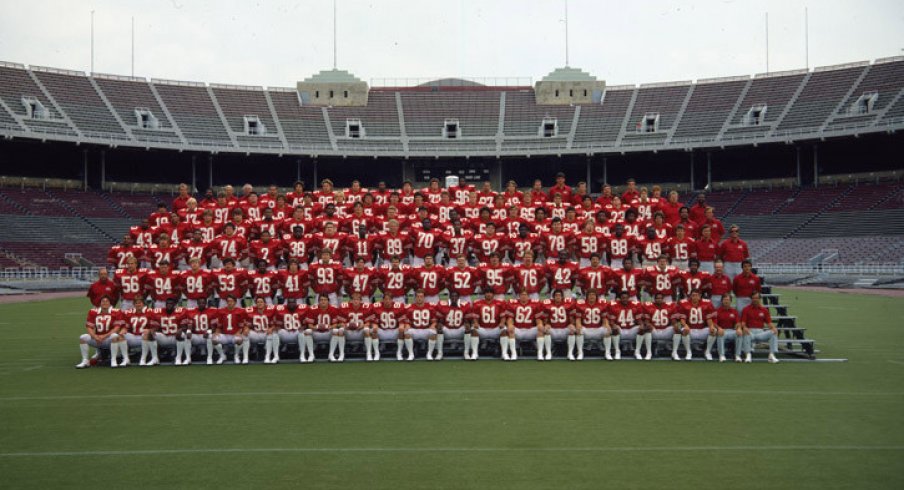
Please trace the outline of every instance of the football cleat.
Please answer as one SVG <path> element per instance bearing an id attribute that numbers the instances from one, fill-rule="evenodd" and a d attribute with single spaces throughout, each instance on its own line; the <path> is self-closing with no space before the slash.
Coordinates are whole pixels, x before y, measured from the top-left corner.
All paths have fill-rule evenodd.
<path id="1" fill-rule="evenodd" d="M 569 352 L 567 357 L 569 361 L 575 361 L 575 358 L 572 352 Z"/>
<path id="2" fill-rule="evenodd" d="M 779 359 L 772 353 L 770 353 L 768 358 L 768 362 L 773 364 L 778 363 L 779 363 Z"/>
<path id="3" fill-rule="evenodd" d="M 375 361 L 379 361 L 380 359 L 380 354 L 379 350 L 378 350 L 374 352 L 373 356 L 373 360 Z"/>
<path id="4" fill-rule="evenodd" d="M 713 360 L 711 352 L 707 351 L 704 352 L 704 357 L 706 361 L 711 361 Z"/>
<path id="5" fill-rule="evenodd" d="M 751 363 L 752 361 L 752 355 L 749 351 L 747 354 L 746 352 L 745 363 Z"/>
<path id="6" fill-rule="evenodd" d="M 621 354 L 620 349 L 616 349 L 615 351 L 614 358 L 616 360 L 620 360 L 621 358 Z"/>
<path id="7" fill-rule="evenodd" d="M 212 365 L 213 364 L 213 360 L 212 357 L 208 357 L 206 361 L 207 366 L 208 365 Z"/>
<path id="8" fill-rule="evenodd" d="M 146 359 L 140 359 L 139 364 L 139 366 L 146 366 L 147 364 L 148 363 L 144 360 Z"/>
<path id="9" fill-rule="evenodd" d="M 672 357 L 673 360 L 676 361 L 680 361 L 681 359 L 677 352 L 673 352 Z"/>
<path id="10" fill-rule="evenodd" d="M 249 362 L 248 358 L 244 358 L 241 363 L 241 364 L 246 365 L 249 363 Z"/>
<path id="11" fill-rule="evenodd" d="M 86 368 L 90 366 L 90 361 L 86 359 L 83 359 L 80 363 L 75 366 L 77 369 L 81 369 Z"/>
<path id="12" fill-rule="evenodd" d="M 607 351 L 605 354 L 605 359 L 612 362 L 613 358 L 610 352 Z"/>
<path id="13" fill-rule="evenodd" d="M 643 358 L 640 351 L 638 350 L 636 351 L 635 352 L 635 359 L 640 360 L 644 359 Z"/>
<path id="14" fill-rule="evenodd" d="M 443 355 L 442 351 L 440 351 L 436 354 L 435 359 L 437 361 L 441 361 L 443 357 Z"/>
<path id="15" fill-rule="evenodd" d="M 652 358 L 652 353 L 648 351 L 645 357 L 643 358 L 647 361 L 651 360 Z"/>
<path id="16" fill-rule="evenodd" d="M 577 354 L 576 359 L 579 361 L 584 359 L 584 354 L 583 350 L 579 350 Z"/>
<path id="17" fill-rule="evenodd" d="M 724 363 L 726 360 L 725 356 L 724 355 L 720 355 L 719 357 L 719 361 L 720 363 Z"/>
<path id="18" fill-rule="evenodd" d="M 692 360 L 692 352 L 688 351 L 685 357 L 685 360 Z"/>
<path id="19" fill-rule="evenodd" d="M 111 359 L 111 363 L 110 364 L 112 368 L 118 368 L 119 366 L 119 365 L 115 359 Z"/>
<path id="20" fill-rule="evenodd" d="M 434 359 L 432 352 L 427 351 L 426 358 L 429 361 L 433 361 Z"/>

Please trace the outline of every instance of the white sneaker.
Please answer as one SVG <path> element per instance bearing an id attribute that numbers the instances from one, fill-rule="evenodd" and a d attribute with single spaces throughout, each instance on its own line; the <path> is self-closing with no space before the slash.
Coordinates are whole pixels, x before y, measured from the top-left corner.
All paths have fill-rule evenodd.
<path id="1" fill-rule="evenodd" d="M 651 360 L 652 358 L 652 353 L 648 351 L 645 357 L 643 358 L 647 361 Z"/>
<path id="2" fill-rule="evenodd" d="M 331 353 L 328 358 L 329 360 L 329 362 L 337 362 L 337 360 L 333 354 Z"/>
<path id="3" fill-rule="evenodd" d="M 264 360 L 263 361 L 264 364 L 271 364 L 271 358 L 269 356 L 265 356 Z"/>
<path id="4" fill-rule="evenodd" d="M 207 366 L 208 365 L 212 365 L 213 363 L 213 359 L 212 357 L 208 357 L 206 361 Z"/>
<path id="5" fill-rule="evenodd" d="M 724 363 L 726 360 L 725 356 L 724 355 L 720 355 L 719 357 L 719 361 L 720 363 Z"/>
<path id="6" fill-rule="evenodd" d="M 369 349 L 368 352 L 366 354 L 366 361 L 369 362 L 373 361 L 373 358 L 372 353 Z"/>
<path id="7" fill-rule="evenodd" d="M 144 360 L 146 359 L 140 359 L 139 364 L 139 366 L 146 366 L 147 364 L 148 363 Z"/>
<path id="8" fill-rule="evenodd" d="M 474 361 L 478 360 L 478 354 L 477 352 L 473 352 L 471 355 L 470 360 Z"/>
<path id="9" fill-rule="evenodd" d="M 127 367 L 131 364 L 129 358 L 127 357 L 123 359 L 120 365 L 122 367 Z"/>
<path id="10" fill-rule="evenodd" d="M 620 360 L 621 358 L 621 354 L 620 349 L 616 349 L 615 352 L 614 356 L 615 360 Z"/>
<path id="11" fill-rule="evenodd" d="M 547 351 L 545 355 L 545 359 L 546 361 L 550 361 L 552 359 L 552 355 L 551 352 Z"/>
<path id="12" fill-rule="evenodd" d="M 249 363 L 249 362 L 248 358 L 244 358 L 241 363 L 241 364 L 246 365 Z"/>
<path id="13" fill-rule="evenodd" d="M 539 361 L 543 361 L 544 359 L 544 357 L 541 351 L 538 351 L 537 354 L 537 360 Z"/>
<path id="14" fill-rule="evenodd" d="M 572 352 L 569 352 L 567 357 L 569 361 L 575 361 L 575 358 Z"/>
<path id="15" fill-rule="evenodd" d="M 398 351 L 396 356 L 398 361 L 402 361 L 404 359 L 403 355 L 401 351 Z"/>
<path id="16" fill-rule="evenodd" d="M 191 365 L 191 358 L 189 357 L 183 361 L 183 365 Z"/>
<path id="17" fill-rule="evenodd" d="M 337 360 L 337 362 L 344 362 L 344 357 L 345 359 L 344 352 L 340 352 L 340 354 Z M 273 363 L 275 364 L 276 362 L 274 359 Z"/>
<path id="18" fill-rule="evenodd" d="M 432 352 L 433 351 L 428 351 L 426 355 L 426 359 L 429 361 L 433 361 L 434 359 Z"/>
<path id="19" fill-rule="evenodd" d="M 512 361 L 516 361 L 517 359 L 517 353 L 513 353 L 511 354 L 510 355 L 510 360 Z M 549 358 L 549 355 L 547 355 L 546 360 L 550 359 Z"/>
<path id="20" fill-rule="evenodd" d="M 436 362 L 437 361 L 441 361 L 443 359 L 443 355 L 442 351 L 439 351 L 435 357 Z"/>
<path id="21" fill-rule="evenodd" d="M 680 361 L 681 359 L 677 352 L 673 352 L 672 355 L 672 360 L 676 361 Z"/>
<path id="22" fill-rule="evenodd" d="M 410 352 L 408 356 L 407 361 L 413 361 L 415 358 L 414 353 L 412 352 Z"/>
<path id="23" fill-rule="evenodd" d="M 159 359 L 155 358 L 149 363 L 148 362 L 148 366 L 156 366 L 160 364 Z"/>
<path id="24" fill-rule="evenodd" d="M 281 360 L 279 356 L 277 355 L 276 355 L 271 358 L 271 363 L 274 364 L 278 364 L 280 361 Z"/>
<path id="25" fill-rule="evenodd" d="M 240 364 L 241 362 L 239 357 L 237 356 L 235 356 L 234 359 L 234 364 Z"/>
<path id="26" fill-rule="evenodd" d="M 508 349 L 504 349 L 502 353 L 502 360 L 505 361 L 509 361 L 510 359 L 508 352 Z M 541 356 L 541 355 L 538 351 L 538 360 Z"/>
<path id="27" fill-rule="evenodd" d="M 605 355 L 605 359 L 612 362 L 613 358 L 610 352 L 606 352 Z"/>
<path id="28" fill-rule="evenodd" d="M 778 363 L 779 363 L 779 360 L 774 354 L 770 353 L 768 358 L 768 362 L 773 364 Z"/>
<path id="29" fill-rule="evenodd" d="M 380 354 L 379 350 L 378 350 L 374 352 L 373 356 L 373 360 L 375 361 L 379 361 L 380 359 Z"/>
<path id="30" fill-rule="evenodd" d="M 640 351 L 638 350 L 636 351 L 635 352 L 635 359 L 640 360 L 643 358 Z"/>
<path id="31" fill-rule="evenodd" d="M 579 350 L 576 357 L 577 360 L 580 361 L 584 359 L 584 354 L 583 350 Z"/>
<path id="32" fill-rule="evenodd" d="M 734 359 L 736 363 L 741 363 L 743 361 L 740 355 L 736 355 Z"/>
<path id="33" fill-rule="evenodd" d="M 711 361 L 713 360 L 711 352 L 707 351 L 704 352 L 704 357 L 706 361 Z"/>
<path id="34" fill-rule="evenodd" d="M 752 355 L 749 351 L 747 354 L 746 352 L 745 363 L 751 363 L 752 361 Z"/>
<path id="35" fill-rule="evenodd" d="M 219 357 L 216 362 L 217 365 L 221 365 L 225 362 L 226 358 L 225 356 L 219 356 Z"/>
<path id="36" fill-rule="evenodd" d="M 692 352 L 688 351 L 686 354 L 685 359 L 686 360 L 692 360 Z"/>
<path id="37" fill-rule="evenodd" d="M 177 357 L 174 362 L 174 365 L 179 366 L 183 365 L 182 364 L 182 359 Z"/>
<path id="38" fill-rule="evenodd" d="M 84 359 L 74 367 L 78 368 L 76 369 L 81 369 L 86 368 L 90 366 L 90 362 L 86 359 Z"/>
<path id="39" fill-rule="evenodd" d="M 111 359 L 111 364 L 110 364 L 112 368 L 118 368 L 119 366 L 119 365 L 115 359 Z"/>

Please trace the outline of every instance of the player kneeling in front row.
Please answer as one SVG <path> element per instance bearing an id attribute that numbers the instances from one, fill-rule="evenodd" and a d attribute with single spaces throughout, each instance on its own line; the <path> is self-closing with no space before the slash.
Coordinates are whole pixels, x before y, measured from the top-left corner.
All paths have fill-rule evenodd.
<path id="1" fill-rule="evenodd" d="M 90 366 L 89 355 L 89 346 L 96 349 L 111 348 L 111 367 L 118 367 L 116 359 L 119 350 L 120 336 L 119 331 L 123 325 L 122 315 L 120 311 L 112 307 L 111 301 L 108 296 L 103 296 L 100 301 L 100 306 L 89 311 L 85 324 L 87 332 L 80 337 L 81 362 L 75 366 L 80 369 Z M 116 345 L 116 351 L 113 351 L 113 345 Z"/>
<path id="2" fill-rule="evenodd" d="M 676 309 L 676 318 L 679 324 L 682 342 L 686 351 L 685 360 L 692 360 L 691 342 L 705 340 L 706 345 L 704 356 L 706 360 L 712 360 L 711 351 L 717 335 L 717 330 L 713 320 L 715 316 L 715 310 L 709 300 L 702 299 L 702 295 L 699 289 L 691 291 L 689 299 L 681 300 Z M 673 360 L 679 360 L 676 343 L 673 347 Z"/>
<path id="3" fill-rule="evenodd" d="M 526 289 L 522 289 L 517 300 L 512 300 L 508 310 L 508 323 L 507 328 L 500 337 L 500 343 L 502 351 L 502 360 L 511 361 L 517 360 L 517 345 L 519 341 L 537 340 L 538 360 L 545 359 L 542 354 L 541 346 L 551 345 L 551 336 L 547 345 L 546 338 L 550 335 L 549 327 L 545 325 L 543 319 L 544 315 L 543 306 L 539 301 L 532 301 Z"/>

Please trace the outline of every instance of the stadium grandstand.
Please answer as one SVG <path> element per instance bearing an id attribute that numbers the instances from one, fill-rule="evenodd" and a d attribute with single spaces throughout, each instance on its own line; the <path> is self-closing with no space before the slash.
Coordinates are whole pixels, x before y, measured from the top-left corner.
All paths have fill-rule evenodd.
<path id="1" fill-rule="evenodd" d="M 595 197 L 605 183 L 622 183 L 629 177 L 679 192 L 688 205 L 704 190 L 719 219 L 740 225 L 758 266 L 790 281 L 894 285 L 904 274 L 904 186 L 899 152 L 904 116 L 904 56 L 821 68 L 703 80 L 607 87 L 593 76 L 572 68 L 558 68 L 532 86 L 527 79 L 380 81 L 370 86 L 344 71 L 326 70 L 291 88 L 242 86 L 137 78 L 0 62 L 0 149 L 4 162 L 0 184 L 0 225 L 17 231 L 0 238 L 0 266 L 7 278 L 46 272 L 87 270 L 105 263 L 106 250 L 161 202 L 170 203 L 179 182 L 190 182 L 194 192 L 247 182 L 260 186 L 276 182 L 287 191 L 295 179 L 313 183 L 327 177 L 343 187 L 356 179 L 371 187 L 384 180 L 392 187 L 455 175 L 468 183 L 488 182 L 495 190 L 511 179 L 526 188 L 535 177 L 551 183 L 554 172 L 565 171 L 571 184 L 584 180 Z M 582 83 L 585 98 L 564 87 Z"/>

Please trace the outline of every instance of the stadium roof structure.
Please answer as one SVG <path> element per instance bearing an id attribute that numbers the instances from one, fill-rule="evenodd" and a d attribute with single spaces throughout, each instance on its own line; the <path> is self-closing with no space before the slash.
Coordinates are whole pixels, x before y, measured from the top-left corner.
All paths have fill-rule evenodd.
<path id="1" fill-rule="evenodd" d="M 370 90 L 365 105 L 350 107 L 305 105 L 297 88 L 235 86 L 97 74 L 0 62 L 0 137 L 136 148 L 221 153 L 312 156 L 435 157 L 488 157 L 550 155 L 600 155 L 642 152 L 703 150 L 776 143 L 783 144 L 873 133 L 893 133 L 904 128 L 904 56 L 811 69 L 712 79 L 604 87 L 600 102 L 553 105 L 538 104 L 532 86 L 496 86 L 454 78 L 433 80 L 415 90 L 387 87 Z M 569 66 L 554 69 L 542 81 L 586 82 L 595 80 L 591 74 Z M 305 81 L 339 84 L 361 81 L 346 70 L 323 70 Z"/>
<path id="2" fill-rule="evenodd" d="M 542 82 L 555 81 L 565 82 L 586 81 L 597 81 L 597 78 L 580 69 L 567 66 L 563 67 L 557 68 L 541 79 Z"/>

